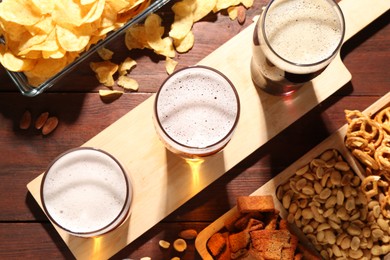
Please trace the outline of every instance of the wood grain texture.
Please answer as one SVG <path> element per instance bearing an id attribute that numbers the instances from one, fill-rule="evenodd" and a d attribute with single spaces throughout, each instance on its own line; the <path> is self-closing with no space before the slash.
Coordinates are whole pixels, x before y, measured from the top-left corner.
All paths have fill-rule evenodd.
<path id="1" fill-rule="evenodd" d="M 128 52 L 123 46 L 121 42 L 117 42 L 115 58 L 118 61 L 130 55 L 136 58 L 138 63 L 137 68 L 131 73 L 140 81 L 140 89 L 138 93 L 127 93 L 113 103 L 107 104 L 103 103 L 96 92 L 103 87 L 99 84 L 85 62 L 57 85 L 42 95 L 33 99 L 22 97 L 2 68 L 0 68 L 0 178 L 0 225 L 0 258 L 19 259 L 25 256 L 35 259 L 46 259 L 51 256 L 56 259 L 72 259 L 72 254 L 45 216 L 26 188 L 26 184 L 32 179 L 42 173 L 50 160 L 63 151 L 81 145 L 151 96 L 156 90 L 166 76 L 161 59 L 145 51 Z M 239 195 L 249 195 L 335 131 L 345 123 L 343 112 L 345 108 L 363 110 L 390 90 L 390 49 L 390 12 L 387 12 L 344 44 L 341 52 L 343 62 L 352 74 L 352 80 L 330 97 L 317 106 L 254 152 L 209 186 L 118 253 L 112 259 L 138 259 L 144 256 L 149 256 L 153 259 L 169 259 L 177 254 L 171 250 L 165 251 L 158 247 L 158 240 L 162 238 L 172 242 L 183 228 L 192 227 L 200 231 L 235 205 L 235 198 Z M 234 21 L 230 21 L 226 14 L 211 14 L 195 25 L 194 30 L 196 42 L 190 53 L 179 55 L 179 66 L 194 65 L 250 24 L 250 20 L 265 2 L 256 0 L 254 8 L 248 10 L 246 24 L 242 27 Z M 21 131 L 18 127 L 19 120 L 25 109 L 30 109 L 34 116 L 44 111 L 48 111 L 58 116 L 60 120 L 59 126 L 53 134 L 44 138 L 37 132 L 32 129 Z M 190 249 L 183 255 L 181 259 L 199 259 L 192 240 L 189 244 Z M 173 18 L 169 5 L 162 10 L 162 15 L 167 22 Z M 136 153 L 136 148 L 128 153 Z M 98 57 L 91 57 L 95 62 Z"/>

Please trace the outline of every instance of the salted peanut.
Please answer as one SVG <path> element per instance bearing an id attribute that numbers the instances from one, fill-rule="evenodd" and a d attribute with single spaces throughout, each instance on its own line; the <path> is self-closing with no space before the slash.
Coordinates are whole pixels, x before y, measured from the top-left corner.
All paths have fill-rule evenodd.
<path id="1" fill-rule="evenodd" d="M 390 252 L 390 245 L 381 245 L 383 246 L 378 245 L 374 245 L 371 250 L 372 255 L 377 256 L 384 255 Z"/>
<path id="2" fill-rule="evenodd" d="M 187 244 L 185 240 L 180 238 L 178 239 L 176 239 L 173 244 L 174 249 L 178 252 L 184 252 L 186 250 L 187 246 Z"/>
<path id="3" fill-rule="evenodd" d="M 323 231 L 325 232 L 325 241 L 326 241 L 330 244 L 332 245 L 336 243 L 336 237 L 335 233 L 331 230 L 327 230 Z"/>
<path id="4" fill-rule="evenodd" d="M 35 124 L 35 128 L 39 130 L 40 129 L 43 127 L 47 120 L 49 116 L 49 113 L 48 112 L 44 112 L 36 119 Z"/>
<path id="5" fill-rule="evenodd" d="M 343 161 L 339 161 L 337 162 L 336 162 L 334 167 L 338 170 L 342 171 L 346 171 L 350 170 L 350 166 L 348 165 L 349 164 Z"/>
<path id="6" fill-rule="evenodd" d="M 356 250 L 350 249 L 348 251 L 348 256 L 353 259 L 361 259 L 363 255 L 363 251 L 360 249 Z"/>
<path id="7" fill-rule="evenodd" d="M 196 230 L 192 229 L 185 229 L 187 230 L 183 230 L 179 233 L 179 237 L 187 240 L 191 240 L 196 238 L 198 234 Z"/>
<path id="8" fill-rule="evenodd" d="M 42 133 L 43 135 L 47 135 L 51 133 L 55 130 L 58 125 L 59 122 L 57 117 L 53 116 L 47 119 L 43 127 L 42 128 Z"/>
<path id="9" fill-rule="evenodd" d="M 332 250 L 333 254 L 337 257 L 342 257 L 343 255 L 343 254 L 339 247 L 335 244 L 332 245 Z"/>
<path id="10" fill-rule="evenodd" d="M 307 173 L 309 169 L 309 165 L 306 165 L 296 171 L 295 174 L 298 176 L 300 176 L 306 173 L 306 171 Z"/>
<path id="11" fill-rule="evenodd" d="M 334 151 L 332 150 L 328 150 L 324 152 L 320 155 L 320 159 L 321 159 L 326 162 L 330 160 L 334 157 Z"/>
<path id="12" fill-rule="evenodd" d="M 385 220 L 381 218 L 378 218 L 377 221 L 378 226 L 385 232 L 389 233 L 389 223 Z"/>
<path id="13" fill-rule="evenodd" d="M 31 113 L 30 111 L 26 110 L 23 114 L 19 123 L 20 130 L 21 129 L 25 130 L 28 129 L 30 127 L 32 118 Z"/>
<path id="14" fill-rule="evenodd" d="M 307 184 L 307 179 L 303 178 L 299 180 L 298 180 L 295 185 L 296 189 L 299 191 L 303 189 L 303 186 L 304 188 Z"/>
<path id="15" fill-rule="evenodd" d="M 159 246 L 165 249 L 168 249 L 170 247 L 170 243 L 169 242 L 164 240 L 160 240 L 159 242 Z"/>

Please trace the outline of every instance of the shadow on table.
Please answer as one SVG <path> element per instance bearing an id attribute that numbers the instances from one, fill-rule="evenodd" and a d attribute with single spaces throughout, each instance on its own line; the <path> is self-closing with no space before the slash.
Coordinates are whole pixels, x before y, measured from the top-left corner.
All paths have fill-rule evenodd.
<path id="1" fill-rule="evenodd" d="M 43 229 L 44 229 L 51 240 L 53 245 L 55 246 L 62 255 L 64 259 L 75 259 L 75 258 L 71 252 L 67 247 L 67 246 L 53 226 L 47 218 L 38 204 L 33 197 L 30 192 L 27 192 L 25 200 L 26 204 L 37 221 L 39 224 L 40 222 Z"/>

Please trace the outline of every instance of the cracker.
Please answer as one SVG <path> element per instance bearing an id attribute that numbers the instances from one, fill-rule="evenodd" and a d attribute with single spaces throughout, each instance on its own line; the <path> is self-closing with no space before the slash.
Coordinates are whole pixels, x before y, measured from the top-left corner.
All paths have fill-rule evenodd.
<path id="1" fill-rule="evenodd" d="M 242 249 L 246 249 L 250 242 L 250 235 L 248 231 L 245 230 L 238 233 L 236 233 L 230 234 L 228 238 L 229 238 L 230 250 L 233 252 L 237 252 L 241 250 Z"/>
<path id="2" fill-rule="evenodd" d="M 207 242 L 207 247 L 211 253 L 214 257 L 218 256 L 226 247 L 226 241 L 227 241 L 224 236 L 220 232 L 213 234 Z"/>
<path id="3" fill-rule="evenodd" d="M 275 208 L 273 198 L 270 194 L 265 196 L 241 196 L 237 197 L 237 207 L 239 211 L 239 212 L 243 213 L 258 212 L 271 212 L 275 211 Z"/>

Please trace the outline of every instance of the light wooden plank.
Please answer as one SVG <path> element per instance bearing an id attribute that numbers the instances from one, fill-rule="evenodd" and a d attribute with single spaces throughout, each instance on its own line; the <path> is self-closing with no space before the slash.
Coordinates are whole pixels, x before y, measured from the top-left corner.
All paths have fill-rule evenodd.
<path id="1" fill-rule="evenodd" d="M 134 190 L 134 198 L 131 216 L 121 227 L 110 233 L 95 239 L 89 239 L 73 237 L 56 227 L 57 231 L 77 259 L 103 259 L 108 258 L 130 243 L 187 201 L 269 140 L 328 97 L 351 79 L 351 76 L 338 55 L 322 74 L 304 86 L 295 94 L 289 97 L 272 96 L 256 89 L 251 80 L 249 72 L 249 65 L 251 54 L 251 43 L 254 24 L 236 36 L 199 63 L 215 68 L 226 74 L 235 85 L 239 94 L 241 102 L 241 115 L 239 123 L 232 139 L 223 151 L 215 155 L 205 159 L 203 163 L 194 167 L 167 151 L 158 139 L 155 133 L 152 121 L 152 111 L 154 95 L 83 145 L 91 146 L 105 150 L 120 160 L 133 180 Z M 40 206 L 40 187 L 42 174 L 26 185 L 28 189 Z M 349 1 L 359 2 L 354 0 L 342 0 Z"/>

